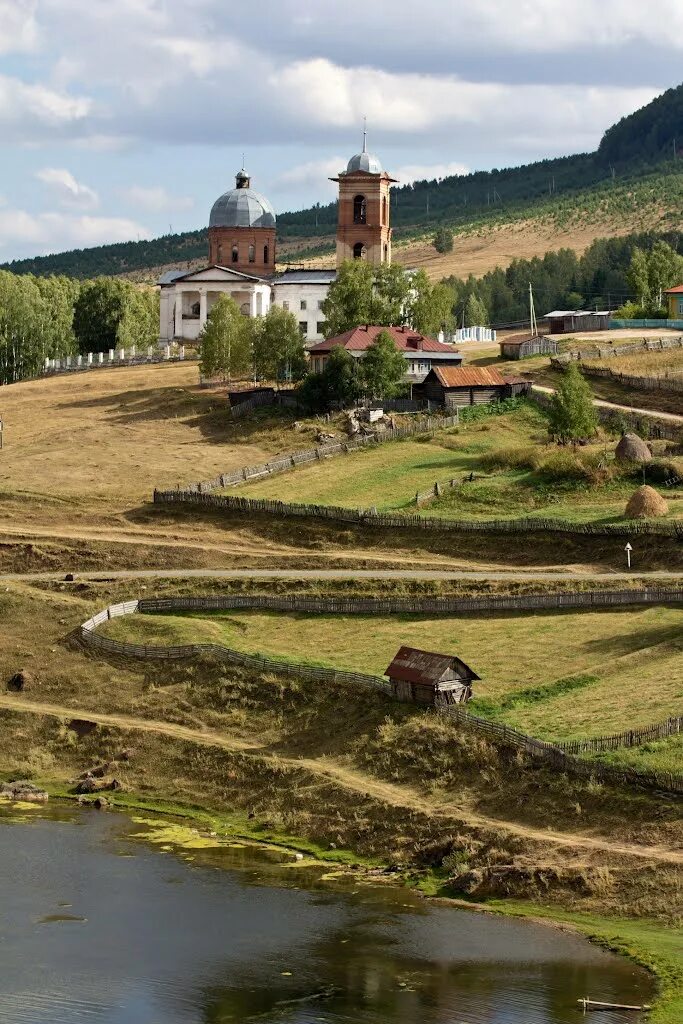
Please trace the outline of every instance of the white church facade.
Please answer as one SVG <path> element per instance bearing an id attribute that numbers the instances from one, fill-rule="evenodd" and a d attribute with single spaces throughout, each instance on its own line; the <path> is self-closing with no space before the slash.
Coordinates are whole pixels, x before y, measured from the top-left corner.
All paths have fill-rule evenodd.
<path id="1" fill-rule="evenodd" d="M 276 215 L 268 199 L 252 189 L 250 177 L 243 167 L 236 176 L 236 186 L 217 199 L 212 208 L 209 223 L 209 265 L 196 271 L 173 270 L 164 273 L 158 282 L 160 289 L 160 343 L 193 343 L 199 336 L 213 305 L 220 295 L 227 295 L 235 301 L 245 316 L 264 316 L 273 304 L 288 309 L 296 318 L 305 344 L 309 347 L 323 339 L 323 303 L 336 276 L 337 269 L 315 269 L 291 268 L 278 273 L 276 269 Z M 374 263 L 391 262 L 391 239 L 389 190 L 394 181 L 382 168 L 378 159 L 367 152 L 364 133 L 363 151 L 350 159 L 346 169 L 333 180 L 339 183 L 339 211 L 337 233 L 337 268 L 346 258 L 364 259 Z"/>

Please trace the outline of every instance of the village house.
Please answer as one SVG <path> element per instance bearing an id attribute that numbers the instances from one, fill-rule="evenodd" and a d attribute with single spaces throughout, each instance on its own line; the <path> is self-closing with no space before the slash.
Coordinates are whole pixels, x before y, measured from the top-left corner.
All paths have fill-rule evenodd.
<path id="1" fill-rule="evenodd" d="M 569 310 L 557 310 L 546 314 L 544 318 L 548 323 L 550 334 L 572 334 L 578 332 L 593 332 L 601 330 L 608 330 L 611 316 L 611 311 Z"/>
<path id="2" fill-rule="evenodd" d="M 673 320 L 683 320 L 683 283 L 664 291 L 667 300 L 668 310 L 668 319 Z"/>
<path id="3" fill-rule="evenodd" d="M 311 372 L 319 372 L 323 370 L 332 349 L 337 346 L 344 348 L 355 359 L 362 359 L 379 334 L 384 331 L 389 334 L 406 361 L 406 381 L 412 383 L 421 383 L 435 365 L 444 366 L 460 366 L 464 360 L 462 354 L 449 345 L 424 335 L 407 327 L 363 325 L 314 345 L 310 349 Z"/>
<path id="4" fill-rule="evenodd" d="M 472 695 L 471 682 L 481 678 L 457 656 L 425 651 L 406 646 L 402 646 L 385 672 L 390 681 L 394 697 L 399 701 L 430 705 L 438 703 L 457 704 L 466 703 Z"/>
<path id="5" fill-rule="evenodd" d="M 496 369 L 488 367 L 460 367 L 447 365 L 433 368 L 419 387 L 415 389 L 415 395 L 445 407 L 459 407 L 472 405 L 485 404 L 528 393 L 532 382 L 519 377 L 506 378 Z"/>

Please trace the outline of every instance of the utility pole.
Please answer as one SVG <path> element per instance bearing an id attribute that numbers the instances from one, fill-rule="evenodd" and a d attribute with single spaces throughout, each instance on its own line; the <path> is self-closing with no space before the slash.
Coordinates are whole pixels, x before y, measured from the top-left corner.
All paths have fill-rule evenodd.
<path id="1" fill-rule="evenodd" d="M 531 337 L 537 337 L 537 321 L 536 317 L 533 293 L 532 283 L 529 281 L 529 297 L 530 319 Z"/>

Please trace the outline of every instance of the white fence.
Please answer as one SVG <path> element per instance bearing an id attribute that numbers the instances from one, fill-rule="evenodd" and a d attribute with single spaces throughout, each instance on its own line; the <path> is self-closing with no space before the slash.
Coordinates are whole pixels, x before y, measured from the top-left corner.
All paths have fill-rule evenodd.
<path id="1" fill-rule="evenodd" d="M 496 331 L 488 327 L 474 326 L 472 327 L 462 328 L 457 330 L 450 335 L 448 339 L 451 343 L 456 343 L 472 341 L 481 342 L 495 342 L 497 337 Z"/>
<path id="2" fill-rule="evenodd" d="M 184 345 L 173 347 L 166 345 L 161 348 L 149 345 L 145 353 L 136 351 L 136 346 L 132 346 L 127 352 L 124 348 L 111 349 L 106 352 L 90 352 L 85 355 L 69 355 L 59 358 L 46 357 L 43 372 L 40 376 L 49 376 L 115 366 L 129 366 L 197 359 L 198 355 L 194 352 L 186 354 Z"/>

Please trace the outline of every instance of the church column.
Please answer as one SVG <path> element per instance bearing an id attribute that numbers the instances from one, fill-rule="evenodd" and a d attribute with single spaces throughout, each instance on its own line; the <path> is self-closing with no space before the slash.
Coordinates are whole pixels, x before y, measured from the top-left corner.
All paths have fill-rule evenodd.
<path id="1" fill-rule="evenodd" d="M 251 292 L 250 299 L 250 317 L 253 318 L 258 315 L 257 310 L 257 294 L 255 289 Z"/>
<path id="2" fill-rule="evenodd" d="M 183 294 L 182 290 L 176 289 L 175 296 L 175 312 L 174 335 L 177 337 L 183 337 L 183 321 L 182 316 Z"/>
<path id="3" fill-rule="evenodd" d="M 206 291 L 202 290 L 200 293 L 200 330 L 205 326 L 207 319 L 207 304 L 208 296 Z"/>

